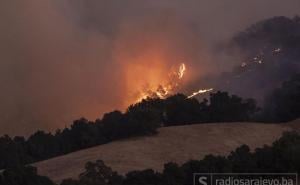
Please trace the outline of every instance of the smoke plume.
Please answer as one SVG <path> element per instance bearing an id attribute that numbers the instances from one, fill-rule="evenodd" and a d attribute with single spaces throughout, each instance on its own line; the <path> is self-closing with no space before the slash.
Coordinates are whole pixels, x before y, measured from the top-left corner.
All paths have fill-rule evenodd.
<path id="1" fill-rule="evenodd" d="M 11 0 L 0 2 L 0 22 L 1 26 L 0 37 L 0 82 L 1 86 L 0 97 L 0 134 L 27 135 L 38 129 L 53 131 L 54 129 L 66 127 L 75 119 L 85 117 L 92 120 L 101 117 L 102 113 L 116 109 L 123 109 L 134 100 L 137 93 L 147 86 L 157 85 L 165 78 L 170 68 L 183 62 L 188 66 L 189 72 L 185 79 L 187 83 L 196 78 L 201 78 L 208 74 L 219 72 L 230 67 L 232 63 L 223 63 L 219 60 L 215 60 L 210 48 L 216 43 L 229 38 L 238 31 L 259 20 L 278 15 L 292 16 L 300 12 L 300 0 L 251 0 L 243 1 L 237 0 L 215 1 L 207 0 L 162 0 L 158 1 L 148 0 L 121 0 L 109 1 L 101 0 L 97 1 L 71 0 L 62 1 L 58 0 L 35 0 L 25 1 Z"/>

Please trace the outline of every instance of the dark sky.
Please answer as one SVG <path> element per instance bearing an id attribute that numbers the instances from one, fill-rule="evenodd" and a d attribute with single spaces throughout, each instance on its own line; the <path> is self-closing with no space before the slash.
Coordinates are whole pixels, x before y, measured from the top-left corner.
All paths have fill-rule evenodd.
<path id="1" fill-rule="evenodd" d="M 158 84 L 173 65 L 184 62 L 188 65 L 188 71 L 187 84 L 190 79 L 200 77 L 220 69 L 219 63 L 215 62 L 208 49 L 215 43 L 230 38 L 233 34 L 244 29 L 257 21 L 274 16 L 293 16 L 300 13 L 300 0 L 167 0 L 116 0 L 112 1 L 106 0 L 32 0 L 28 1 L 10 0 L 0 2 L 0 83 L 1 87 L 0 96 L 0 134 L 27 135 L 38 129 L 51 131 L 68 126 L 74 119 L 85 117 L 93 120 L 108 111 L 115 109 L 122 109 L 132 102 L 136 92 L 140 91 L 143 85 Z M 224 64 L 223 68 L 228 68 L 231 64 Z"/>

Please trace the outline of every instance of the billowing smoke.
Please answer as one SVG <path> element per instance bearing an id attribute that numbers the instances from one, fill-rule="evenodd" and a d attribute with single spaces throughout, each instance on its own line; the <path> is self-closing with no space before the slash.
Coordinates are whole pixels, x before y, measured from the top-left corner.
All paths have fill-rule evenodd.
<path id="1" fill-rule="evenodd" d="M 233 63 L 223 63 L 219 60 L 215 60 L 209 49 L 216 43 L 229 38 L 236 32 L 259 20 L 277 15 L 292 16 L 300 12 L 300 4 L 299 0 L 254 0 L 249 1 L 231 0 L 222 1 L 216 0 L 162 0 L 158 1 L 148 0 L 111 1 L 59 0 L 37 0 L 25 1 L 11 0 L 0 2 L 0 31 L 0 82 L 1 86 L 0 97 L 0 134 L 14 134 L 26 135 L 38 129 L 53 131 L 54 129 L 68 126 L 72 120 L 82 117 L 93 119 L 101 117 L 102 113 L 116 109 L 123 109 L 135 98 L 135 94 L 147 86 L 159 84 L 171 67 L 184 62 L 190 69 L 185 80 L 187 81 L 230 68 Z"/>

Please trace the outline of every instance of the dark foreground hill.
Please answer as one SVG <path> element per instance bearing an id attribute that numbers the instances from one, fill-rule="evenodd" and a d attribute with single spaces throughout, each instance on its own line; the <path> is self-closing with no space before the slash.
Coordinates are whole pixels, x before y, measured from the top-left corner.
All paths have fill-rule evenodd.
<path id="1" fill-rule="evenodd" d="M 243 144 L 247 144 L 253 149 L 267 144 L 271 144 L 274 140 L 280 137 L 283 132 L 295 129 L 300 122 L 300 119 L 291 123 L 283 124 L 240 123 L 206 124 L 184 126 L 168 127 L 159 129 L 159 135 L 148 137 L 143 137 L 113 142 L 112 143 L 76 152 L 63 156 L 44 161 L 34 164 L 38 168 L 39 174 L 47 176 L 57 182 L 67 178 L 76 178 L 84 169 L 85 162 L 101 159 L 109 166 L 120 173 L 124 174 L 129 171 L 150 168 L 160 171 L 163 167 L 163 163 L 174 162 L 181 164 L 191 159 L 200 159 L 208 154 L 216 154 L 225 155 L 236 148 Z"/>

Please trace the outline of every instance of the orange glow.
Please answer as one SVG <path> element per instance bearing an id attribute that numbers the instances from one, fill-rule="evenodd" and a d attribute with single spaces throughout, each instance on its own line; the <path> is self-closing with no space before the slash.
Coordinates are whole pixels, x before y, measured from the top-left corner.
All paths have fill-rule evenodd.
<path id="1" fill-rule="evenodd" d="M 152 92 L 156 92 L 157 88 L 162 84 L 166 84 L 168 80 L 168 74 L 170 68 L 168 64 L 165 60 L 163 56 L 149 52 L 149 53 L 145 52 L 139 56 L 128 60 L 131 62 L 126 62 L 126 66 L 123 66 L 124 71 L 123 72 L 125 85 L 124 89 L 125 101 L 124 103 L 126 107 L 131 104 L 149 96 Z M 164 95 L 168 89 L 163 87 L 159 92 L 160 97 Z"/>
<path id="2" fill-rule="evenodd" d="M 184 75 L 186 70 L 186 67 L 184 63 L 182 63 L 179 68 L 178 76 L 180 80 Z"/>
<path id="3" fill-rule="evenodd" d="M 196 96 L 200 94 L 206 93 L 214 90 L 212 89 L 214 88 L 209 88 L 211 89 L 201 89 L 195 92 L 194 92 L 189 96 L 187 97 L 190 98 L 191 98 Z"/>
<path id="4" fill-rule="evenodd" d="M 146 86 L 142 84 L 141 83 L 141 87 L 144 86 L 141 90 L 136 93 L 136 97 L 137 96 L 133 102 L 139 102 L 144 99 L 151 98 L 159 98 L 163 99 L 174 93 L 185 73 L 186 68 L 184 63 L 181 63 L 177 71 L 173 70 L 169 71 L 168 73 L 164 72 L 163 71 L 162 75 L 159 80 L 155 80 L 156 77 L 159 77 L 153 73 L 149 75 L 150 77 L 150 81 L 146 81 Z M 153 80 L 151 81 L 151 79 L 155 79 Z"/>
<path id="5" fill-rule="evenodd" d="M 119 68 L 121 69 L 120 81 L 123 87 L 121 93 L 123 97 L 122 107 L 125 108 L 131 104 L 139 101 L 149 96 L 163 98 L 172 92 L 174 88 L 178 86 L 178 79 L 186 81 L 187 78 L 182 79 L 186 69 L 185 64 L 181 64 L 182 59 L 186 58 L 183 53 L 174 50 L 169 38 L 164 35 L 156 34 L 147 35 L 147 37 L 138 33 L 134 34 L 124 31 L 118 41 L 115 47 L 114 56 Z"/>
<path id="6" fill-rule="evenodd" d="M 157 31 L 155 23 L 142 27 L 143 31 L 135 31 L 135 26 L 141 29 L 140 25 L 136 25 L 126 21 L 120 28 L 120 32 L 114 43 L 114 49 L 113 53 L 114 61 L 120 71 L 120 91 L 120 99 L 124 100 L 120 102 L 122 109 L 126 108 L 130 105 L 148 97 L 152 97 L 165 98 L 172 94 L 178 93 L 186 85 L 205 71 L 205 67 L 200 69 L 196 66 L 189 68 L 188 64 L 190 64 L 195 58 L 200 56 L 199 51 L 197 54 L 185 49 L 187 45 L 186 40 L 182 40 L 177 36 L 182 33 L 179 28 L 179 33 Z M 170 28 L 166 28 L 166 30 L 174 30 L 172 26 Z M 201 60 L 205 61 L 205 57 L 201 56 Z"/>
<path id="7" fill-rule="evenodd" d="M 141 94 L 137 97 L 135 102 L 138 102 L 144 99 L 149 98 L 159 98 L 163 99 L 174 93 L 175 93 L 176 88 L 179 86 L 180 82 L 184 75 L 186 70 L 185 64 L 183 63 L 181 64 L 180 65 L 178 71 L 172 70 L 169 72 L 168 77 L 169 78 L 164 81 L 162 81 L 152 88 L 145 89 L 145 90 L 141 92 Z"/>

